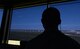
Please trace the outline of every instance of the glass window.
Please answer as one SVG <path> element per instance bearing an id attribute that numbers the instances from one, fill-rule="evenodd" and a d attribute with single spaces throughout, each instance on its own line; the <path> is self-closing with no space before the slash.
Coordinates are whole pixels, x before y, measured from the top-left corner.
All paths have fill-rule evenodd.
<path id="1" fill-rule="evenodd" d="M 0 28 L 1 26 L 2 17 L 3 13 L 3 9 L 0 9 Z"/>
<path id="2" fill-rule="evenodd" d="M 30 40 L 35 37 L 39 34 L 41 33 L 39 32 L 42 32 L 44 30 L 42 25 L 41 22 L 41 20 L 43 10 L 47 7 L 43 5 L 42 6 L 38 6 L 26 8 L 16 9 L 13 10 L 12 19 L 11 25 L 11 29 L 9 35 L 9 40 L 21 40 L 26 41 Z"/>
<path id="3" fill-rule="evenodd" d="M 3 9 L 0 9 L 0 28 L 1 30 L 1 24 L 3 12 Z M 2 31 L 0 31 L 0 32 L 1 32 Z"/>
<path id="4" fill-rule="evenodd" d="M 67 31 L 63 33 L 71 33 L 80 34 L 79 29 L 80 31 L 80 2 L 79 4 L 80 1 L 76 1 L 78 2 L 70 2 L 66 3 L 52 4 L 48 5 L 51 7 L 56 7 L 60 12 L 62 21 L 61 24 L 61 30 L 63 31 Z"/>
<path id="5" fill-rule="evenodd" d="M 46 10 L 46 6 L 42 5 L 43 6 L 39 6 L 31 7 L 27 8 L 15 9 L 14 8 L 12 16 L 11 29 L 9 35 L 9 40 L 19 40 L 28 41 L 40 34 L 44 29 L 41 22 L 42 13 L 44 10 L 45 8 Z M 70 2 L 66 3 L 62 3 L 56 4 L 51 4 L 48 6 L 55 7 L 58 9 L 59 9 L 61 16 L 62 21 L 61 25 L 61 29 L 59 30 L 63 31 L 63 33 L 80 33 L 79 31 L 80 27 L 80 22 L 79 24 L 80 18 L 80 13 L 79 15 L 80 11 L 79 8 L 80 10 L 80 3 Z M 65 30 L 67 32 L 64 32 Z"/>

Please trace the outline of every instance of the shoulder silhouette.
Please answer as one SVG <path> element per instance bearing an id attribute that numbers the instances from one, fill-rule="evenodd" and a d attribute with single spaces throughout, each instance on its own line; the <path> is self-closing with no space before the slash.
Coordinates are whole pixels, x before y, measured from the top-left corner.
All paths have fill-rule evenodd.
<path id="1" fill-rule="evenodd" d="M 73 39 L 65 35 L 60 31 L 58 29 L 58 25 L 61 24 L 60 14 L 59 10 L 53 7 L 51 7 L 46 9 L 43 11 L 43 12 L 41 21 L 43 25 L 44 29 L 44 32 L 38 36 L 28 42 L 28 44 L 27 49 L 60 49 L 60 48 L 64 49 L 68 48 L 66 49 L 80 49 L 80 45 Z"/>

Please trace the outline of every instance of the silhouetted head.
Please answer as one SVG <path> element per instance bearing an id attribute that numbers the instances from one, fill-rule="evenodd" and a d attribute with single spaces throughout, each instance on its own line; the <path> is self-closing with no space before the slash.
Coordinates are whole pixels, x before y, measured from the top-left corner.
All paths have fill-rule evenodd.
<path id="1" fill-rule="evenodd" d="M 47 8 L 47 9 L 43 11 L 42 18 L 41 20 L 44 28 L 45 30 L 49 30 L 58 29 L 58 26 L 61 22 L 60 16 L 60 12 L 58 11 L 59 10 L 53 7 L 49 7 L 51 8 Z"/>

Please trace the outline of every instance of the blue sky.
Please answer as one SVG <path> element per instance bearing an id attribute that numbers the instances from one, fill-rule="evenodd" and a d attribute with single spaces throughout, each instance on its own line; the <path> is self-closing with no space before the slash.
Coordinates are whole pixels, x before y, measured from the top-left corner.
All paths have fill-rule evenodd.
<path id="1" fill-rule="evenodd" d="M 42 13 L 46 6 L 39 6 L 35 7 L 32 7 L 28 8 L 18 9 L 13 11 L 12 23 L 11 28 L 13 29 L 17 28 L 15 29 L 42 29 L 41 19 Z"/>
<path id="2" fill-rule="evenodd" d="M 11 29 L 36 29 L 40 30 L 44 28 L 43 27 L 41 23 L 41 19 L 42 13 L 44 10 L 45 8 L 46 10 L 46 5 L 41 5 L 43 6 L 38 6 L 26 8 L 18 9 L 14 9 L 13 12 L 12 18 Z M 78 29 L 79 31 L 80 27 L 80 3 L 71 2 L 69 3 L 64 3 L 54 4 L 50 4 L 49 7 L 57 7 L 55 8 L 59 9 L 61 16 L 62 21 L 61 25 L 61 29 L 64 30 L 73 30 Z M 0 11 L 0 24 L 1 22 L 1 15 L 2 13 L 0 9 Z"/>
<path id="3" fill-rule="evenodd" d="M 73 3 L 68 2 L 70 3 L 65 3 L 54 5 L 53 4 L 49 6 L 53 7 L 51 6 L 53 6 L 59 9 L 59 10 L 61 14 L 62 23 L 61 26 L 62 30 L 66 29 L 71 30 L 69 29 L 74 30 L 72 29 L 76 30 L 74 29 L 80 29 L 80 3 L 76 2 L 71 2 Z"/>

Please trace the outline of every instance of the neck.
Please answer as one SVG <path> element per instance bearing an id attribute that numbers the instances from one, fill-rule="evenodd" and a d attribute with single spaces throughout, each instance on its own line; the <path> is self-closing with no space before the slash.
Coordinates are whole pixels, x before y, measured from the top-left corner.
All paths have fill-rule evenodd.
<path id="1" fill-rule="evenodd" d="M 53 28 L 45 29 L 45 31 L 58 31 L 58 28 L 56 27 L 57 28 Z"/>

